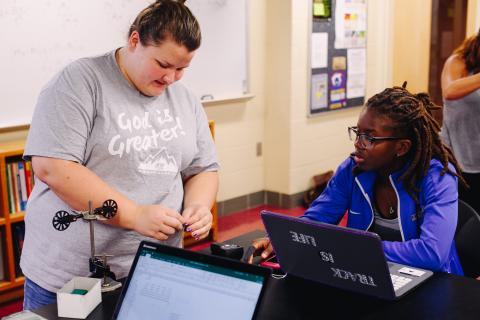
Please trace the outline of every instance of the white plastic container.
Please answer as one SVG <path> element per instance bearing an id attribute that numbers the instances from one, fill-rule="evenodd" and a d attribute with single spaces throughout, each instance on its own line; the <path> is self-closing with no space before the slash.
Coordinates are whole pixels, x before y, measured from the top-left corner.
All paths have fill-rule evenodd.
<path id="1" fill-rule="evenodd" d="M 101 294 L 101 279 L 81 277 L 75 277 L 63 286 L 57 293 L 57 300 L 58 316 L 70 318 L 85 319 L 98 304 L 102 301 Z M 78 294 L 71 294 L 74 289 L 81 289 L 89 291 L 85 295 Z"/>

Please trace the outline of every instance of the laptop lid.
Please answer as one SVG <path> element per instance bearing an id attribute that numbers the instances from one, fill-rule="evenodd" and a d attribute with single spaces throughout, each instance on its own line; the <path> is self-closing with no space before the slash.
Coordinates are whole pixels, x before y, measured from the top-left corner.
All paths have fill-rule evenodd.
<path id="1" fill-rule="evenodd" d="M 374 233 L 346 228 L 299 218 L 291 217 L 262 210 L 261 216 L 282 270 L 286 273 L 332 286 L 344 289 L 394 300 L 395 295 L 383 249 L 380 238 Z"/>
<path id="2" fill-rule="evenodd" d="M 142 241 L 140 245 L 115 310 L 114 319 L 142 320 L 153 319 L 250 319 L 254 317 L 257 311 L 266 283 L 270 276 L 270 269 L 247 264 L 232 260 L 154 243 Z"/>

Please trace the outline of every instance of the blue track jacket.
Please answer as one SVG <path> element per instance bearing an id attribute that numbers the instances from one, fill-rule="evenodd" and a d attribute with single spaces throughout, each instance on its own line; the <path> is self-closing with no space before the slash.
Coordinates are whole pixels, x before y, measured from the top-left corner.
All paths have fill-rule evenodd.
<path id="1" fill-rule="evenodd" d="M 406 168 L 390 175 L 390 181 L 397 195 L 400 231 L 403 242 L 382 241 L 387 260 L 407 265 L 431 270 L 463 275 L 462 268 L 454 244 L 454 236 L 457 224 L 458 206 L 457 178 L 448 173 L 441 175 L 443 165 L 437 160 L 432 158 L 427 175 L 418 184 L 420 191 L 419 199 L 421 211 L 418 228 L 415 214 L 416 208 L 415 203 L 398 179 Z M 316 199 L 305 213 L 304 218 L 337 225 L 344 214 L 348 209 L 348 227 L 367 231 L 373 223 L 374 217 L 372 206 L 374 187 L 377 172 L 367 171 L 354 176 L 352 171 L 355 165 L 354 159 L 348 158 L 339 167 L 322 194 Z M 450 171 L 455 172 L 453 166 L 449 164 Z"/>

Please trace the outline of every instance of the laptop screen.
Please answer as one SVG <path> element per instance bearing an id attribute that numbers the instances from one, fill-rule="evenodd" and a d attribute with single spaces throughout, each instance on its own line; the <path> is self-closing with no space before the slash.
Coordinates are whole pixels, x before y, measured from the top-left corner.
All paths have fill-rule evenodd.
<path id="1" fill-rule="evenodd" d="M 212 264 L 205 261 L 197 261 L 158 251 L 145 245 L 140 252 L 123 300 L 118 314 L 117 319 L 192 319 L 249 319 L 253 316 L 257 302 L 261 293 L 265 278 L 260 275 L 236 270 Z"/>

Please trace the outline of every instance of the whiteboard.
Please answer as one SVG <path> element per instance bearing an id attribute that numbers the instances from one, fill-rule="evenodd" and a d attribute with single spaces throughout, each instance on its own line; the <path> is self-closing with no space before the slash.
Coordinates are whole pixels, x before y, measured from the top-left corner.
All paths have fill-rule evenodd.
<path id="1" fill-rule="evenodd" d="M 248 92 L 247 73 L 247 14 L 246 0 L 187 0 L 187 4 L 199 21 L 202 32 L 202 45 L 197 51 L 191 65 L 186 71 L 184 77 L 180 81 L 184 83 L 200 97 L 218 100 L 242 96 Z"/>
<path id="2" fill-rule="evenodd" d="M 125 45 L 129 28 L 138 13 L 153 1 L 141 0 L 0 0 L 0 39 L 2 48 L 0 52 L 0 128 L 29 124 L 40 90 L 51 78 L 67 64 L 79 58 L 101 54 Z M 202 31 L 202 43 L 184 77 L 181 81 L 200 97 L 205 96 L 216 99 L 242 96 L 247 90 L 247 33 L 246 0 L 187 0 L 188 5 L 199 21 Z"/>

